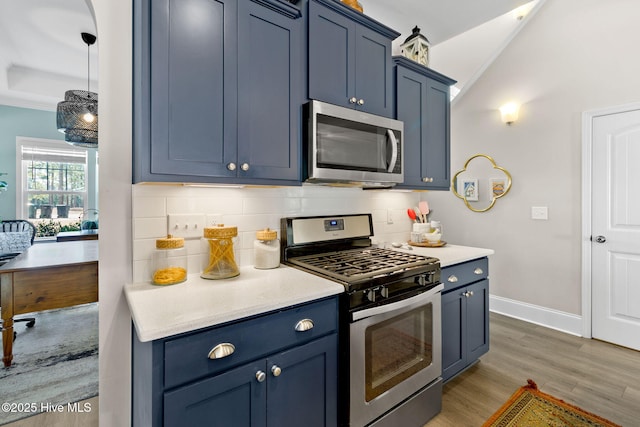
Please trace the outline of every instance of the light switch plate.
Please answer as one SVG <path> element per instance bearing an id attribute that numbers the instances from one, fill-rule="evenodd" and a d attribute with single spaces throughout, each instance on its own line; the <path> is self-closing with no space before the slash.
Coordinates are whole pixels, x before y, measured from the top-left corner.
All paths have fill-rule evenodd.
<path id="1" fill-rule="evenodd" d="M 545 205 L 545 207 L 532 207 L 531 210 L 531 219 L 540 220 L 548 220 L 548 209 Z"/>
<path id="2" fill-rule="evenodd" d="M 205 214 L 169 214 L 167 224 L 167 234 L 171 234 L 175 237 L 192 238 L 198 238 L 203 236 L 203 229 L 205 226 Z"/>

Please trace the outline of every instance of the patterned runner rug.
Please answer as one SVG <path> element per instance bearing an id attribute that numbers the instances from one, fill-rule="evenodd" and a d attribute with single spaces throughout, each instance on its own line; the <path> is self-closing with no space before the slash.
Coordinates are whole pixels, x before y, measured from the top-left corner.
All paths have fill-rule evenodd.
<path id="1" fill-rule="evenodd" d="M 622 427 L 594 414 L 587 412 L 576 406 L 570 404 L 538 390 L 536 383 L 528 378 L 528 384 L 518 389 L 498 411 L 484 423 L 482 427 L 535 427 L 539 426 L 568 427 L 598 426 L 603 427 Z"/>
<path id="2" fill-rule="evenodd" d="M 36 325 L 27 329 L 24 322 L 15 324 L 18 334 L 13 347 L 13 364 L 7 369 L 0 362 L 0 426 L 62 405 L 65 411 L 70 403 L 98 395 L 98 304 L 94 303 L 62 309 L 36 313 L 32 316 L 21 315 L 16 317 L 36 317 Z"/>

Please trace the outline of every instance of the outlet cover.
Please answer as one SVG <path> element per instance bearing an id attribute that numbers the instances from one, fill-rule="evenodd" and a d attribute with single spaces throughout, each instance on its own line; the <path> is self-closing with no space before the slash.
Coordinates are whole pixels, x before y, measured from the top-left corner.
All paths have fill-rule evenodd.
<path id="1" fill-rule="evenodd" d="M 531 219 L 538 220 L 548 220 L 548 209 L 545 205 L 545 207 L 532 207 L 531 210 Z"/>
<path id="2" fill-rule="evenodd" d="M 171 234 L 175 237 L 192 238 L 198 238 L 202 237 L 205 224 L 205 214 L 169 214 L 167 223 L 168 225 L 167 230 L 167 234 Z"/>

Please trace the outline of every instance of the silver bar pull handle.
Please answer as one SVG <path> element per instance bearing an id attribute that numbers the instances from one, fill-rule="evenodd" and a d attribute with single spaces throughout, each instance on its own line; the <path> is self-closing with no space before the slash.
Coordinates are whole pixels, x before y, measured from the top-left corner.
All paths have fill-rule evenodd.
<path id="1" fill-rule="evenodd" d="M 390 161 L 389 166 L 387 171 L 391 173 L 394 169 L 397 161 L 398 153 L 398 143 L 394 133 L 391 129 L 387 129 L 387 132 L 388 138 L 391 142 L 393 148 Z"/>
<path id="2" fill-rule="evenodd" d="M 223 358 L 228 356 L 234 353 L 235 349 L 234 345 L 230 343 L 220 343 L 211 349 L 208 355 L 208 358 L 214 360 Z"/>
<path id="3" fill-rule="evenodd" d="M 313 328 L 314 326 L 314 322 L 310 319 L 306 318 L 308 319 L 303 319 L 297 322 L 295 326 L 295 330 L 298 332 L 302 332 L 307 331 Z"/>

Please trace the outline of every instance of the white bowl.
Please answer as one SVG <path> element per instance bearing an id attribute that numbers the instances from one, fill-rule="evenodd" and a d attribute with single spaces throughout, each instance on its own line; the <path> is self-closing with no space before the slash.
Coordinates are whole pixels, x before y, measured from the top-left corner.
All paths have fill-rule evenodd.
<path id="1" fill-rule="evenodd" d="M 439 233 L 428 233 L 424 235 L 424 238 L 430 243 L 436 243 L 440 242 L 441 236 L 441 234 Z"/>

